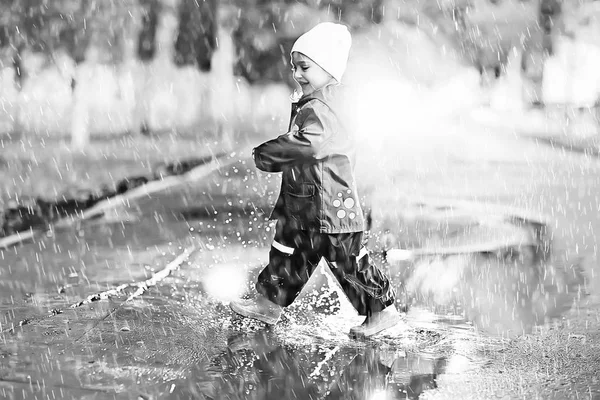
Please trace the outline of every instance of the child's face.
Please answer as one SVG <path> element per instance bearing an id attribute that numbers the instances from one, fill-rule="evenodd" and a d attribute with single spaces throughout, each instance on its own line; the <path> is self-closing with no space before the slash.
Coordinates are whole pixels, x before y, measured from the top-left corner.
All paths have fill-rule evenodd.
<path id="1" fill-rule="evenodd" d="M 315 91 L 321 89 L 331 83 L 335 82 L 334 78 L 316 63 L 302 53 L 296 52 L 292 52 L 292 65 L 293 77 L 302 89 L 303 95 L 309 95 Z"/>

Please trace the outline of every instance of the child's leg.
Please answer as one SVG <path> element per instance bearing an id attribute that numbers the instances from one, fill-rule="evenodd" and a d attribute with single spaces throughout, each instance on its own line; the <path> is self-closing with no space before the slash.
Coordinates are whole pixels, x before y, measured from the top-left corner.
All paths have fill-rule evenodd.
<path id="1" fill-rule="evenodd" d="M 316 232 L 294 230 L 287 228 L 278 221 L 274 240 L 269 253 L 269 263 L 258 276 L 256 290 L 270 301 L 283 307 L 289 306 L 296 298 L 316 268 L 321 257 L 321 250 L 327 246 L 327 236 Z"/>
<path id="2" fill-rule="evenodd" d="M 381 311 L 395 303 L 395 291 L 387 275 L 372 263 L 365 247 L 362 246 L 362 232 L 349 233 L 328 235 L 330 244 L 329 250 L 326 256 L 333 272 L 345 293 L 360 315 L 368 316 Z"/>

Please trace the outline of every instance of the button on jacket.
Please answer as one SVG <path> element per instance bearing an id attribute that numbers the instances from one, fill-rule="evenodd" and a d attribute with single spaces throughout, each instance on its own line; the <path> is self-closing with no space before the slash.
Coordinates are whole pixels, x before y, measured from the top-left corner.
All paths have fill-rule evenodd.
<path id="1" fill-rule="evenodd" d="M 328 87 L 301 98 L 297 103 L 292 103 L 292 114 L 288 132 L 255 148 L 253 154 L 256 167 L 267 172 L 283 172 L 280 193 L 270 219 L 277 219 L 292 228 L 303 230 L 315 230 L 322 233 L 334 233 L 357 232 L 364 230 L 364 219 L 358 196 L 354 175 L 355 139 L 340 119 L 342 114 L 337 102 L 341 87 Z"/>

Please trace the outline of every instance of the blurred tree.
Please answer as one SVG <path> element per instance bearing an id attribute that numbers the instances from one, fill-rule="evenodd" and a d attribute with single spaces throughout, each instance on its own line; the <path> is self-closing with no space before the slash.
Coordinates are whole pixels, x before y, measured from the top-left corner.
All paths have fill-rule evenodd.
<path id="1" fill-rule="evenodd" d="M 0 48 L 4 49 L 4 64 L 11 58 L 17 72 L 16 77 L 20 81 L 27 77 L 22 64 L 22 52 L 27 51 L 44 54 L 50 62 L 56 51 L 66 51 L 78 64 L 84 60 L 86 49 L 91 45 L 95 46 L 102 55 L 100 63 L 118 63 L 122 60 L 124 34 L 135 21 L 133 21 L 134 9 L 139 6 L 137 0 L 107 0 L 101 1 L 81 0 L 0 0 L 0 5 L 4 11 L 0 19 Z M 148 2 L 154 0 L 142 0 Z"/>
<path id="2" fill-rule="evenodd" d="M 139 34 L 138 45 L 138 55 L 141 61 L 149 61 L 153 59 L 156 51 L 156 33 L 161 4 L 158 0 L 147 0 L 141 5 L 142 21 L 142 26 Z"/>
<path id="3" fill-rule="evenodd" d="M 3 46 L 8 45 L 14 48 L 26 48 L 35 52 L 49 53 L 57 48 L 65 48 L 72 54 L 76 54 L 79 41 L 85 36 L 86 30 L 85 21 L 86 13 L 89 9 L 89 1 L 64 0 L 50 2 L 46 0 L 2 0 L 5 11 L 3 23 L 7 36 L 8 42 L 3 42 Z"/>
<path id="4" fill-rule="evenodd" d="M 68 46 L 76 42 L 77 38 L 74 34 L 66 37 L 64 32 L 68 31 L 70 23 L 76 19 L 72 17 L 84 3 L 68 0 L 54 2 L 34 0 L 1 0 L 3 12 L 0 24 L 4 33 L 0 45 L 4 50 L 3 55 L 11 60 L 3 59 L 2 63 L 12 62 L 15 69 L 15 76 L 20 87 L 27 74 L 22 65 L 22 55 L 25 50 L 44 53 L 48 55 L 57 48 L 66 46 L 69 51 L 74 51 Z"/>
<path id="5" fill-rule="evenodd" d="M 291 85 L 292 83 L 289 72 L 289 52 L 296 38 L 318 23 L 326 20 L 343 22 L 356 31 L 382 21 L 385 10 L 382 0 L 235 0 L 234 5 L 238 8 L 239 24 L 233 35 L 237 51 L 235 70 L 236 75 L 242 76 L 252 83 L 264 81 L 285 81 Z"/>
<path id="6" fill-rule="evenodd" d="M 175 45 L 175 63 L 178 65 L 197 65 L 201 71 L 209 71 L 211 67 L 211 59 L 216 46 L 216 33 L 217 25 L 215 21 L 216 16 L 217 0 L 181 0 L 179 8 L 179 31 Z"/>
<path id="7" fill-rule="evenodd" d="M 552 43 L 553 44 L 552 36 L 557 30 L 556 28 L 561 19 L 562 9 L 562 2 L 559 0 L 541 0 L 540 2 L 538 18 L 538 22 L 541 28 L 543 34 L 542 39 L 542 45 L 543 51 L 550 55 L 554 54 L 553 53 Z"/>
<path id="8" fill-rule="evenodd" d="M 435 0 L 417 1 L 403 0 L 398 2 L 399 8 L 386 7 L 390 0 L 126 0 L 0 0 L 0 44 L 2 63 L 20 62 L 20 51 L 26 50 L 49 53 L 58 48 L 64 49 L 78 62 L 82 61 L 87 47 L 91 44 L 98 47 L 103 56 L 102 62 L 117 63 L 121 60 L 123 32 L 132 22 L 131 10 L 136 9 L 142 14 L 142 26 L 138 36 L 137 57 L 146 61 L 154 58 L 156 50 L 156 27 L 162 6 L 178 7 L 180 29 L 175 42 L 174 62 L 178 65 L 197 65 L 202 71 L 209 71 L 216 42 L 215 9 L 219 6 L 228 5 L 237 9 L 237 25 L 233 35 L 236 51 L 235 74 L 245 77 L 249 82 L 272 81 L 285 81 L 289 79 L 289 51 L 296 38 L 319 21 L 328 20 L 345 22 L 356 32 L 398 12 L 422 17 L 436 24 L 444 35 L 454 36 L 456 45 L 470 55 L 466 57 L 481 64 L 482 54 L 503 54 L 504 47 L 497 44 L 494 28 L 485 33 L 486 24 L 479 24 L 477 29 L 468 29 L 464 19 L 473 13 L 472 1 L 477 1 L 477 8 L 487 3 L 489 7 L 501 7 L 505 3 L 489 0 Z M 540 0 L 540 25 L 547 29 L 551 24 L 555 4 L 560 5 L 560 0 Z"/>

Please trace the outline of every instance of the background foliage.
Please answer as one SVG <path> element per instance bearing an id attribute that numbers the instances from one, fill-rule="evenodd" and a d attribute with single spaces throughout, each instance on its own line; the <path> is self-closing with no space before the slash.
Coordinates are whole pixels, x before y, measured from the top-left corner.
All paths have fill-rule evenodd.
<path id="1" fill-rule="evenodd" d="M 327 19 L 346 23 L 355 31 L 369 28 L 387 18 L 397 18 L 409 24 L 431 25 L 465 56 L 466 61 L 479 66 L 503 62 L 508 48 L 525 29 L 532 35 L 531 17 L 526 28 L 513 17 L 506 22 L 512 24 L 505 29 L 499 25 L 482 24 L 469 27 L 465 21 L 466 9 L 483 5 L 499 9 L 491 12 L 501 13 L 502 2 L 495 0 L 402 1 L 399 10 L 391 10 L 386 0 L 98 0 L 0 0 L 3 12 L 0 18 L 0 66 L 16 65 L 21 79 L 20 54 L 25 49 L 50 55 L 59 49 L 65 51 L 77 62 L 84 60 L 87 49 L 92 45 L 99 50 L 101 62 L 111 64 L 123 61 L 127 40 L 135 40 L 136 57 L 144 62 L 152 60 L 156 52 L 156 35 L 161 13 L 168 9 L 178 16 L 179 28 L 174 44 L 173 62 L 177 65 L 195 65 L 202 71 L 210 71 L 210 59 L 217 45 L 216 30 L 219 25 L 231 29 L 236 46 L 237 58 L 234 68 L 236 75 L 245 77 L 250 83 L 266 81 L 284 81 L 288 80 L 288 53 L 295 38 L 319 20 Z M 540 0 L 539 24 L 534 25 L 548 31 L 560 9 L 559 0 Z M 541 41 L 542 35 L 537 36 L 533 32 L 534 41 Z M 217 7 L 221 7 L 221 17 L 217 17 Z"/>

